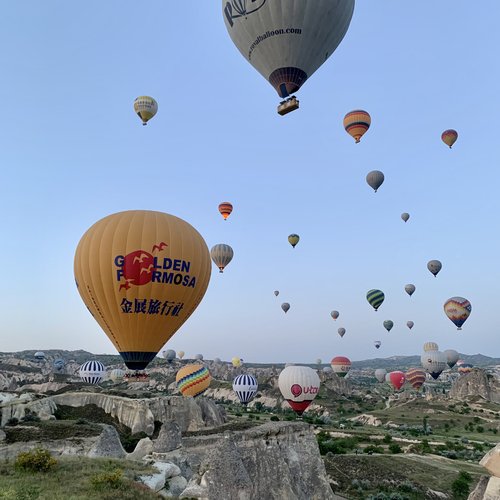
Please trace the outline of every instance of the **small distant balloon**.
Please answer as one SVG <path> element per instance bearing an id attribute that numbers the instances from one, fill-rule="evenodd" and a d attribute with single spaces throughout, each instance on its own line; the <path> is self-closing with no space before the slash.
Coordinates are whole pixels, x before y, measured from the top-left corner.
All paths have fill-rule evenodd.
<path id="1" fill-rule="evenodd" d="M 383 383 L 385 380 L 387 373 L 388 372 L 384 369 L 380 368 L 375 370 L 375 376 L 378 381 L 378 382 Z"/>
<path id="2" fill-rule="evenodd" d="M 231 361 L 233 367 L 240 367 L 242 363 L 240 358 L 238 357 L 233 357 Z"/>
<path id="3" fill-rule="evenodd" d="M 442 141 L 451 149 L 454 144 L 458 138 L 458 133 L 457 131 L 452 129 L 448 129 L 443 132 L 441 136 Z"/>
<path id="4" fill-rule="evenodd" d="M 392 328 L 393 328 L 394 324 L 393 321 L 389 320 L 387 320 L 383 322 L 384 329 L 385 328 L 389 333 Z"/>
<path id="5" fill-rule="evenodd" d="M 275 289 L 274 294 L 276 297 L 279 295 L 279 291 L 277 290 L 276 291 Z"/>
<path id="6" fill-rule="evenodd" d="M 405 289 L 406 293 L 410 296 L 412 296 L 416 289 L 415 285 L 411 284 L 407 284 L 406 286 L 405 284 Z"/>
<path id="7" fill-rule="evenodd" d="M 299 235 L 295 234 L 291 234 L 288 236 L 288 240 L 290 244 L 291 244 L 294 249 L 296 245 L 297 245 L 300 239 Z"/>
<path id="8" fill-rule="evenodd" d="M 169 349 L 167 350 L 162 352 L 164 358 L 168 363 L 172 363 L 173 359 L 174 361 L 176 357 L 176 353 L 175 350 Z"/>
<path id="9" fill-rule="evenodd" d="M 444 351 L 443 352 L 446 357 L 447 363 L 450 368 L 453 368 L 458 361 L 459 359 L 459 354 L 456 350 L 450 349 Z"/>
<path id="10" fill-rule="evenodd" d="M 361 138 L 366 132 L 369 128 L 371 124 L 371 118 L 368 112 L 361 110 L 355 110 L 346 114 L 344 118 L 343 123 L 346 132 L 354 138 L 356 143 L 359 143 Z"/>
<path id="11" fill-rule="evenodd" d="M 409 220 L 410 216 L 408 213 L 403 213 L 401 214 L 401 218 L 405 223 Z"/>
<path id="12" fill-rule="evenodd" d="M 143 125 L 147 125 L 147 122 L 156 115 L 158 109 L 158 105 L 154 98 L 147 96 L 140 96 L 135 99 L 134 104 L 134 110 L 141 120 Z"/>
<path id="13" fill-rule="evenodd" d="M 351 369 L 351 363 L 350 359 L 344 356 L 337 356 L 332 359 L 330 364 L 333 370 L 339 377 L 344 378 Z"/>
<path id="14" fill-rule="evenodd" d="M 194 357 L 195 360 L 199 361 L 203 361 L 204 358 L 202 354 L 196 354 Z"/>
<path id="15" fill-rule="evenodd" d="M 242 405 L 246 405 L 250 402 L 257 393 L 258 385 L 257 379 L 253 376 L 249 374 L 241 374 L 236 377 L 233 381 L 233 389 L 236 393 Z"/>
<path id="16" fill-rule="evenodd" d="M 376 349 L 379 349 L 381 346 L 382 342 L 380 341 L 374 341 L 374 345 Z"/>
<path id="17" fill-rule="evenodd" d="M 381 171 L 375 170 L 370 172 L 369 172 L 366 177 L 366 181 L 371 188 L 374 189 L 374 192 L 377 192 L 378 188 L 383 184 L 384 180 L 384 175 Z"/>
<path id="18" fill-rule="evenodd" d="M 225 268 L 231 261 L 234 255 L 233 249 L 229 245 L 225 244 L 217 244 L 211 248 L 210 254 L 213 261 L 219 269 L 221 274 Z"/>
<path id="19" fill-rule="evenodd" d="M 437 275 L 440 271 L 442 267 L 442 263 L 438 260 L 432 260 L 428 262 L 427 267 L 430 272 L 436 277 Z"/>
<path id="20" fill-rule="evenodd" d="M 450 320 L 457 326 L 457 330 L 461 330 L 464 323 L 468 318 L 471 312 L 471 303 L 466 299 L 462 297 L 453 297 L 447 300 L 444 305 L 444 309 L 445 313 Z"/>
<path id="21" fill-rule="evenodd" d="M 339 334 L 341 338 L 345 335 L 346 331 L 346 329 L 344 328 L 339 328 L 338 330 L 338 334 Z"/>
<path id="22" fill-rule="evenodd" d="M 185 352 L 183 351 L 178 351 L 177 356 L 178 354 L 179 359 L 183 359 L 183 358 L 185 354 Z"/>
<path id="23" fill-rule="evenodd" d="M 367 300 L 372 307 L 373 307 L 376 312 L 380 306 L 383 302 L 385 298 L 385 297 L 384 293 L 380 290 L 374 289 L 372 289 L 367 292 L 366 296 Z"/>
<path id="24" fill-rule="evenodd" d="M 406 323 L 408 328 L 411 330 L 413 327 L 414 326 L 414 322 L 412 321 L 407 321 L 407 323 Z"/>
<path id="25" fill-rule="evenodd" d="M 224 219 L 225 221 L 233 211 L 233 206 L 231 203 L 227 202 L 223 202 L 219 204 L 218 208 L 220 213 Z"/>
<path id="26" fill-rule="evenodd" d="M 287 313 L 290 308 L 290 304 L 285 302 L 285 303 L 282 304 L 281 307 L 284 312 Z"/>
<path id="27" fill-rule="evenodd" d="M 339 312 L 335 310 L 334 309 L 331 313 L 331 317 L 335 320 L 339 317 Z"/>

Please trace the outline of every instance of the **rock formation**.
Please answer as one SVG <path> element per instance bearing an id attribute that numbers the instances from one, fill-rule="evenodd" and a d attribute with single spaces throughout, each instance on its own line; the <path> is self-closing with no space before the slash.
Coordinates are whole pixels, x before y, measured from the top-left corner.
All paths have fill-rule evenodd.
<path id="1" fill-rule="evenodd" d="M 493 476 L 482 476 L 474 491 L 468 496 L 469 500 L 498 500 L 500 497 L 500 444 L 497 444 L 496 447 L 489 451 L 479 463 Z"/>
<path id="2" fill-rule="evenodd" d="M 461 376 L 454 382 L 448 396 L 453 399 L 462 400 L 469 397 L 479 396 L 488 401 L 500 403 L 500 378 L 496 375 L 487 373 L 485 370 L 478 369 L 474 369 L 469 373 Z"/>

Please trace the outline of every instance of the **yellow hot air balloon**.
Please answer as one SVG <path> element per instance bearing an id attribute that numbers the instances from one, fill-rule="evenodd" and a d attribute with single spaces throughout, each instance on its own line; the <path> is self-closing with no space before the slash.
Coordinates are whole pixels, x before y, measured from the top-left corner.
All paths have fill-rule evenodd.
<path id="1" fill-rule="evenodd" d="M 209 386 L 212 379 L 208 369 L 204 366 L 200 364 L 190 364 L 192 365 L 187 365 L 179 370 L 176 375 L 177 386 L 182 394 L 182 395 L 186 397 L 190 396 L 195 397 L 203 393 Z"/>
<path id="2" fill-rule="evenodd" d="M 150 119 L 156 115 L 158 109 L 158 105 L 155 99 L 149 96 L 140 96 L 135 99 L 134 104 L 134 110 L 139 117 L 142 121 L 143 125 L 147 125 L 147 123 Z"/>
<path id="3" fill-rule="evenodd" d="M 348 134 L 354 138 L 356 143 L 359 143 L 361 138 L 369 128 L 371 124 L 371 118 L 368 112 L 361 110 L 355 110 L 346 114 L 344 118 L 343 123 L 344 127 Z"/>
<path id="4" fill-rule="evenodd" d="M 290 244 L 291 244 L 294 249 L 296 245 L 297 245 L 300 239 L 299 235 L 295 234 L 291 234 L 288 236 L 288 240 Z"/>
<path id="5" fill-rule="evenodd" d="M 95 223 L 82 237 L 76 250 L 74 265 L 75 279 L 80 294 L 86 306 L 124 359 L 126 366 L 131 369 L 140 370 L 145 368 L 163 346 L 192 314 L 203 298 L 209 282 L 211 270 L 210 256 L 204 239 L 190 224 L 172 215 L 155 211 L 134 210 L 112 214 Z"/>
<path id="6" fill-rule="evenodd" d="M 183 358 L 185 354 L 185 352 L 183 351 L 178 351 L 178 354 L 177 352 L 179 359 L 183 359 Z"/>
<path id="7" fill-rule="evenodd" d="M 238 357 L 233 357 L 231 361 L 233 367 L 237 367 L 241 366 L 241 359 Z"/>

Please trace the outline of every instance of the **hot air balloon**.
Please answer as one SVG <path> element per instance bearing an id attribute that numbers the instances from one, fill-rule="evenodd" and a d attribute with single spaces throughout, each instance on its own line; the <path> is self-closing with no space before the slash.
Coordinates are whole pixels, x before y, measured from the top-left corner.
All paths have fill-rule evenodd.
<path id="1" fill-rule="evenodd" d="M 290 308 L 290 304 L 285 302 L 281 306 L 282 309 L 285 313 L 286 314 Z"/>
<path id="2" fill-rule="evenodd" d="M 450 349 L 443 351 L 444 355 L 446 356 L 446 360 L 448 365 L 450 369 L 453 368 L 458 361 L 459 359 L 459 354 L 456 350 Z"/>
<path id="3" fill-rule="evenodd" d="M 176 352 L 173 350 L 170 349 L 162 352 L 163 356 L 169 364 L 172 363 L 173 359 L 174 361 L 176 357 Z"/>
<path id="4" fill-rule="evenodd" d="M 327 0 L 318 5 L 305 2 L 298 5 L 292 0 L 282 0 L 278 2 L 271 2 L 264 0 L 222 0 L 224 23 L 233 42 L 244 57 L 276 90 L 282 99 L 298 91 L 301 87 L 335 50 L 342 40 L 349 26 L 354 7 L 354 0 Z M 287 113 L 286 106 L 277 109 L 280 114 Z"/>
<path id="5" fill-rule="evenodd" d="M 54 369 L 59 372 L 63 370 L 65 366 L 65 360 L 61 358 L 58 358 L 54 360 L 53 365 Z"/>
<path id="6" fill-rule="evenodd" d="M 321 358 L 317 358 L 316 360 L 316 364 L 319 365 L 323 364 L 322 363 L 322 359 Z"/>
<path id="7" fill-rule="evenodd" d="M 232 204 L 228 202 L 223 202 L 219 204 L 218 209 L 224 220 L 228 220 L 227 219 L 232 212 L 233 208 Z"/>
<path id="8" fill-rule="evenodd" d="M 183 359 L 183 358 L 185 354 L 185 352 L 183 351 L 178 351 L 178 353 L 177 354 L 179 359 Z"/>
<path id="9" fill-rule="evenodd" d="M 379 290 L 375 289 L 372 289 L 367 292 L 366 297 L 370 305 L 377 311 L 381 304 L 383 303 L 385 296 L 383 292 Z"/>
<path id="10" fill-rule="evenodd" d="M 45 357 L 45 353 L 41 351 L 36 351 L 34 355 L 34 358 L 38 360 L 44 360 L 46 356 Z"/>
<path id="11" fill-rule="evenodd" d="M 344 378 L 350 370 L 351 366 L 351 362 L 348 357 L 341 356 L 337 356 L 332 359 L 330 364 L 331 364 L 332 369 L 339 377 Z"/>
<path id="12" fill-rule="evenodd" d="M 394 389 L 399 390 L 404 384 L 406 380 L 406 377 L 404 372 L 400 371 L 393 371 L 388 374 L 389 376 L 389 380 Z"/>
<path id="13" fill-rule="evenodd" d="M 430 272 L 436 277 L 437 275 L 440 271 L 442 267 L 442 265 L 440 261 L 438 260 L 432 260 L 428 262 L 427 267 Z"/>
<path id="14" fill-rule="evenodd" d="M 338 334 L 339 334 L 341 338 L 345 335 L 346 331 L 346 329 L 344 328 L 339 328 L 338 330 Z"/>
<path id="15" fill-rule="evenodd" d="M 279 295 L 279 291 L 277 290 L 275 290 L 274 293 L 275 296 L 278 296 Z"/>
<path id="16" fill-rule="evenodd" d="M 410 216 L 408 213 L 403 213 L 401 214 L 401 218 L 405 223 L 409 220 Z"/>
<path id="17" fill-rule="evenodd" d="M 158 106 L 156 100 L 149 96 L 140 96 L 135 99 L 134 104 L 134 110 L 141 120 L 144 126 L 148 124 L 146 123 L 157 114 Z"/>
<path id="18" fill-rule="evenodd" d="M 243 374 L 237 376 L 233 381 L 233 389 L 236 393 L 241 403 L 246 406 L 254 397 L 256 395 L 258 387 L 258 383 L 255 377 L 251 375 L 247 374 Z"/>
<path id="19" fill-rule="evenodd" d="M 444 370 L 447 368 L 447 364 L 446 357 L 442 352 L 438 351 L 429 351 L 421 354 L 421 359 L 422 367 L 436 380 L 442 372 Z"/>
<path id="20" fill-rule="evenodd" d="M 387 320 L 383 322 L 384 329 L 385 328 L 389 333 L 392 328 L 393 328 L 394 324 L 393 321 L 389 320 Z"/>
<path id="21" fill-rule="evenodd" d="M 375 370 L 375 376 L 378 381 L 379 382 L 381 383 L 385 381 L 385 378 L 387 374 L 386 370 L 381 368 Z"/>
<path id="22" fill-rule="evenodd" d="M 381 171 L 375 170 L 370 172 L 369 172 L 366 177 L 366 181 L 371 188 L 374 189 L 374 192 L 377 192 L 378 188 L 383 184 L 384 180 L 384 175 Z"/>
<path id="23" fill-rule="evenodd" d="M 114 383 L 122 381 L 125 375 L 125 371 L 121 369 L 112 369 L 110 373 L 110 378 Z"/>
<path id="24" fill-rule="evenodd" d="M 412 296 L 416 289 L 415 285 L 411 284 L 407 284 L 406 286 L 405 284 L 405 288 L 406 294 L 407 292 L 409 296 Z"/>
<path id="25" fill-rule="evenodd" d="M 471 372 L 473 368 L 473 365 L 469 363 L 462 363 L 458 368 L 458 373 L 459 371 L 460 375 L 464 375 Z"/>
<path id="26" fill-rule="evenodd" d="M 204 358 L 202 354 L 196 354 L 194 357 L 195 360 L 198 361 L 203 361 Z"/>
<path id="27" fill-rule="evenodd" d="M 177 386 L 183 396 L 188 397 L 190 396 L 195 397 L 203 393 L 209 386 L 212 378 L 207 368 L 200 364 L 191 364 L 183 367 L 176 373 L 176 380 Z"/>
<path id="28" fill-rule="evenodd" d="M 294 249 L 296 245 L 297 245 L 300 239 L 299 235 L 295 234 L 291 234 L 288 236 L 288 240 L 290 244 L 291 244 Z"/>
<path id="29" fill-rule="evenodd" d="M 374 341 L 374 345 L 376 349 L 379 349 L 382 343 L 381 341 Z"/>
<path id="30" fill-rule="evenodd" d="M 439 349 L 438 344 L 434 342 L 425 342 L 423 348 L 424 352 L 438 351 Z"/>
<path id="31" fill-rule="evenodd" d="M 426 373 L 424 370 L 417 368 L 410 368 L 406 373 L 406 379 L 412 386 L 417 392 L 424 383 L 426 379 Z"/>
<path id="32" fill-rule="evenodd" d="M 233 357 L 231 361 L 233 367 L 240 367 L 242 363 L 240 358 L 238 357 Z"/>
<path id="33" fill-rule="evenodd" d="M 458 135 L 457 131 L 452 129 L 448 129 L 443 132 L 441 136 L 442 141 L 451 149 L 453 145 L 456 141 L 458 139 Z"/>
<path id="34" fill-rule="evenodd" d="M 335 310 L 331 312 L 331 316 L 335 321 L 339 316 L 339 312 Z"/>
<path id="35" fill-rule="evenodd" d="M 222 273 L 225 267 L 230 263 L 232 259 L 234 254 L 233 249 L 229 245 L 225 244 L 215 244 L 210 251 L 210 255 L 213 261 L 219 269 L 220 273 Z"/>
<path id="36" fill-rule="evenodd" d="M 356 143 L 359 143 L 361 138 L 369 128 L 371 124 L 371 118 L 368 112 L 361 110 L 355 110 L 346 114 L 344 118 L 343 123 L 346 132 L 354 138 Z"/>
<path id="37" fill-rule="evenodd" d="M 94 385 L 100 383 L 106 371 L 106 369 L 102 363 L 95 360 L 85 362 L 79 369 L 79 374 L 82 380 L 86 383 Z"/>
<path id="38" fill-rule="evenodd" d="M 444 309 L 445 313 L 450 320 L 457 326 L 457 330 L 461 330 L 462 326 L 469 316 L 471 312 L 471 306 L 470 302 L 466 299 L 462 297 L 453 297 L 447 300 L 444 305 Z"/>
<path id="39" fill-rule="evenodd" d="M 320 380 L 316 371 L 309 367 L 296 365 L 289 366 L 282 370 L 279 376 L 278 383 L 282 395 L 296 413 L 300 416 L 315 398 L 319 391 L 320 385 Z"/>
<path id="40" fill-rule="evenodd" d="M 158 352 L 190 316 L 202 300 L 208 285 L 211 269 L 208 249 L 201 235 L 188 223 L 174 216 L 159 212 L 136 210 L 113 214 L 97 222 L 82 237 L 76 250 L 74 266 L 76 284 L 84 303 L 121 355 L 129 369 L 143 370 Z"/>
<path id="41" fill-rule="evenodd" d="M 412 321 L 407 321 L 406 326 L 407 324 L 407 327 L 411 330 L 413 328 L 414 324 L 414 322 Z"/>

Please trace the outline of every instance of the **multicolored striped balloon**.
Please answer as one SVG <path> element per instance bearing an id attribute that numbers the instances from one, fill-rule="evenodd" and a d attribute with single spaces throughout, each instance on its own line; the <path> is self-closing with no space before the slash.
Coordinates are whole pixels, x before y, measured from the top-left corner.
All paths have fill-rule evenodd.
<path id="1" fill-rule="evenodd" d="M 458 133 L 456 130 L 452 129 L 448 129 L 443 132 L 441 136 L 442 141 L 451 148 L 458 138 Z"/>
<path id="2" fill-rule="evenodd" d="M 356 143 L 359 143 L 361 138 L 366 132 L 369 128 L 371 124 L 371 118 L 368 112 L 361 110 L 355 110 L 346 114 L 344 118 L 343 123 L 344 127 L 348 134 L 354 138 Z"/>
<path id="3" fill-rule="evenodd" d="M 418 391 L 424 383 L 426 379 L 426 373 L 424 370 L 417 368 L 410 368 L 406 373 L 406 379 L 412 386 L 412 387 Z"/>
<path id="4" fill-rule="evenodd" d="M 188 397 L 190 396 L 195 397 L 203 393 L 209 386 L 212 379 L 208 369 L 204 366 L 200 364 L 192 364 L 190 365 L 186 365 L 177 372 L 176 377 L 177 386 L 183 396 Z"/>
<path id="5" fill-rule="evenodd" d="M 224 219 L 225 220 L 227 219 L 232 212 L 233 211 L 233 207 L 231 203 L 227 202 L 221 202 L 218 207 L 219 211 Z"/>
<path id="6" fill-rule="evenodd" d="M 457 330 L 461 330 L 464 323 L 468 318 L 471 312 L 471 303 L 466 299 L 462 297 L 452 297 L 445 302 L 444 307 L 444 311 L 448 318 L 457 326 Z"/>
<path id="7" fill-rule="evenodd" d="M 367 300 L 372 307 L 377 311 L 380 306 L 383 302 L 385 298 L 385 297 L 384 293 L 380 290 L 376 289 L 372 289 L 367 292 L 366 296 Z"/>
<path id="8" fill-rule="evenodd" d="M 330 364 L 334 372 L 341 378 L 345 377 L 350 370 L 352 364 L 349 358 L 342 356 L 337 356 L 332 359 Z"/>

